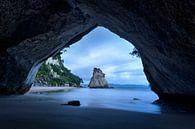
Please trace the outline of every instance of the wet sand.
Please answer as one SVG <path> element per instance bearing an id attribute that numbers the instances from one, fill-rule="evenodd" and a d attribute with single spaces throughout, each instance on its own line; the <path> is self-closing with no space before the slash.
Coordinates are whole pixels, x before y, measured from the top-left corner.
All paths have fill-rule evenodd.
<path id="1" fill-rule="evenodd" d="M 195 115 L 186 113 L 162 114 L 139 113 L 137 112 L 126 111 L 110 109 L 96 108 L 77 107 L 67 106 L 63 106 L 62 103 L 54 98 L 48 97 L 41 94 L 37 95 L 38 94 L 29 94 L 22 96 L 0 96 L 0 128 L 3 129 L 195 129 Z"/>
<path id="2" fill-rule="evenodd" d="M 28 93 L 38 93 L 53 92 L 60 92 L 60 91 L 64 92 L 69 91 L 75 88 L 76 87 L 47 87 L 43 86 L 45 87 L 41 86 L 35 86 L 33 87 L 32 87 Z"/>

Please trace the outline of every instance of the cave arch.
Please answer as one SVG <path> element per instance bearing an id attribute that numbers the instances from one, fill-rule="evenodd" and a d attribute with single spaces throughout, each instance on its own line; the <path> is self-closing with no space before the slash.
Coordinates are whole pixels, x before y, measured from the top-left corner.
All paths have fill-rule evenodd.
<path id="1" fill-rule="evenodd" d="M 0 40 L 1 44 L 0 61 L 2 62 L 0 65 L 0 94 L 22 94 L 29 90 L 30 87 L 35 74 L 40 63 L 48 57 L 54 54 L 63 48 L 75 42 L 98 25 L 103 26 L 120 36 L 133 43 L 133 44 L 139 51 L 144 67 L 144 71 L 153 91 L 158 94 L 160 98 L 195 98 L 195 62 L 194 58 L 195 53 L 194 40 L 195 35 L 194 12 L 195 14 L 194 6 L 195 2 L 190 0 L 180 1 L 175 0 L 171 1 L 167 0 L 159 1 L 132 0 L 112 1 L 108 0 L 100 1 L 93 0 L 89 1 L 85 0 L 83 1 L 79 0 L 75 1 L 69 0 L 63 0 L 49 1 L 37 0 L 29 2 L 22 1 L 14 1 L 16 2 L 10 0 L 1 2 L 0 16 L 1 20 L 0 25 Z"/>
<path id="2" fill-rule="evenodd" d="M 72 45 L 68 48 L 65 48 L 65 52 L 62 52 L 61 57 L 66 68 L 70 69 L 72 72 L 82 78 L 85 85 L 89 84 L 91 77 L 94 68 L 100 68 L 105 74 L 107 80 L 109 84 L 123 84 L 148 85 L 147 78 L 146 80 L 145 75 L 143 72 L 143 66 L 140 58 L 136 55 L 131 54 L 135 47 L 129 42 L 115 34 L 111 32 L 107 29 L 103 27 L 98 26 L 89 33 L 82 37 L 83 38 Z"/>

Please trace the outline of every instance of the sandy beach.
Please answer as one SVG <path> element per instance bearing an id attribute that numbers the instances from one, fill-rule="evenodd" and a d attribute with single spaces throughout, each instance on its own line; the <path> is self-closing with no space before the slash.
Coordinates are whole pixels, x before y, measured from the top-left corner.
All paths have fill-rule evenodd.
<path id="1" fill-rule="evenodd" d="M 195 125 L 194 121 L 195 119 L 195 115 L 187 113 L 157 114 L 146 113 L 127 111 L 99 108 L 82 107 L 78 107 L 68 106 L 62 105 L 62 102 L 54 98 L 40 94 L 34 94 L 36 90 L 34 88 L 31 92 L 32 94 L 27 94 L 23 96 L 0 96 L 0 121 L 1 129 L 66 129 L 126 129 L 194 129 Z M 51 89 L 48 91 L 52 91 Z"/>
<path id="2" fill-rule="evenodd" d="M 27 94 L 32 93 L 38 93 L 53 92 L 64 92 L 69 91 L 75 88 L 76 87 L 47 87 L 43 86 L 45 87 L 41 86 L 35 86 L 31 88 Z"/>

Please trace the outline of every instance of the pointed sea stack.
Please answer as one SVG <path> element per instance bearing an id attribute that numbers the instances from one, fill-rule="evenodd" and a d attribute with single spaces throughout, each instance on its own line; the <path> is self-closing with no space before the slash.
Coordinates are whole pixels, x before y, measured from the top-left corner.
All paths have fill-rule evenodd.
<path id="1" fill-rule="evenodd" d="M 88 86 L 91 88 L 108 88 L 108 83 L 105 78 L 105 75 L 100 68 L 94 68 L 93 73 L 93 75 Z"/>

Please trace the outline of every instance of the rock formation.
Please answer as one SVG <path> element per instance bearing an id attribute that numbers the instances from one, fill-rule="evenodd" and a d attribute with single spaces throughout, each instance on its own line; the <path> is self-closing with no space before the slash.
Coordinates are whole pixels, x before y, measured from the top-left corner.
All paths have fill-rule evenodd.
<path id="1" fill-rule="evenodd" d="M 61 104 L 64 105 L 77 106 L 80 106 L 81 105 L 79 100 L 73 100 L 71 101 L 66 102 L 68 103 Z"/>
<path id="2" fill-rule="evenodd" d="M 101 69 L 97 68 L 94 68 L 93 72 L 93 76 L 91 78 L 89 85 L 90 88 L 107 88 L 108 86 L 108 84 L 105 78 L 105 74 L 103 73 Z"/>
<path id="3" fill-rule="evenodd" d="M 195 12 L 195 0 L 118 0 L 68 0 L 19 0 L 15 1 L 11 0 L 2 1 L 0 3 L 0 89 L 0 94 L 22 94 L 29 90 L 41 62 L 47 58 L 58 52 L 64 47 L 76 42 L 98 25 L 103 26 L 107 28 L 121 37 L 131 42 L 138 50 L 144 66 L 144 71 L 153 91 L 158 94 L 161 99 L 176 99 L 180 100 L 186 98 L 190 99 L 195 98 Z"/>
<path id="4" fill-rule="evenodd" d="M 68 69 L 64 66 L 64 63 L 61 57 L 62 52 L 61 54 L 61 52 L 56 55 L 47 59 L 41 66 L 36 76 L 36 78 L 34 82 L 33 83 L 34 86 L 38 85 L 39 86 L 65 86 L 76 87 L 80 87 L 80 85 L 83 81 L 82 80 L 79 76 L 75 75 Z"/>
<path id="5" fill-rule="evenodd" d="M 70 6 L 66 1 L 62 0 L 51 0 L 47 1 L 43 0 L 20 0 L 16 1 L 8 0 L 6 1 L 0 1 L 0 63 L 0 94 L 23 94 L 27 92 L 30 88 L 36 75 L 41 63 L 49 57 L 57 53 L 65 47 L 81 39 L 84 35 L 92 30 L 96 25 L 96 24 L 93 20 L 87 13 L 83 13 L 79 8 Z"/>

